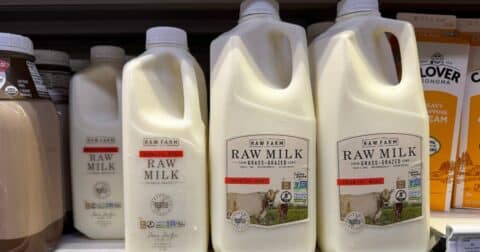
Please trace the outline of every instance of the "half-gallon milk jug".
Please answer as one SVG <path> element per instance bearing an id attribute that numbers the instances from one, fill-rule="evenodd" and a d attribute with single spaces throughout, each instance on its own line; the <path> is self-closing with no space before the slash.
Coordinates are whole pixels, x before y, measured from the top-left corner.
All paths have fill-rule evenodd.
<path id="1" fill-rule="evenodd" d="M 123 188 L 121 149 L 122 144 L 119 93 L 120 88 L 121 68 L 124 62 L 124 50 L 118 47 L 110 46 L 96 46 L 91 48 L 91 66 L 76 74 L 72 79 L 70 89 L 70 114 L 71 158 L 74 224 L 77 229 L 88 237 L 95 239 L 118 239 L 124 237 Z"/>
<path id="2" fill-rule="evenodd" d="M 214 40 L 211 45 L 211 115 L 210 120 L 211 211 L 213 247 L 218 252 L 253 251 L 276 251 L 301 252 L 314 251 L 315 245 L 316 222 L 315 183 L 316 174 L 315 153 L 316 144 L 314 107 L 310 81 L 306 35 L 303 28 L 280 20 L 277 2 L 268 0 L 247 0 L 242 3 L 239 24 L 233 29 Z"/>
<path id="3" fill-rule="evenodd" d="M 206 155 L 206 129 L 207 113 L 206 90 L 203 72 L 188 50 L 186 31 L 171 27 L 153 27 L 146 32 L 146 52 L 126 64 L 123 73 L 123 129 L 124 143 L 123 147 L 125 174 L 124 180 L 125 192 L 126 252 L 170 251 L 183 252 L 208 251 L 208 213 Z"/>
<path id="4" fill-rule="evenodd" d="M 390 251 L 395 252 L 427 251 L 429 207 L 428 180 L 429 169 L 428 148 L 428 119 L 420 76 L 418 56 L 414 31 L 411 25 L 405 22 L 381 18 L 379 13 L 377 0 L 344 0 L 339 3 L 336 24 L 314 41 L 309 48 L 312 59 L 312 77 L 315 88 L 315 98 L 318 123 L 319 201 L 318 239 L 322 251 L 335 252 L 353 251 L 360 252 Z M 401 58 L 401 78 L 398 83 L 388 82 L 388 74 L 391 70 L 385 69 L 383 62 L 394 60 L 380 45 L 386 33 L 393 34 L 398 41 Z"/>
<path id="5" fill-rule="evenodd" d="M 34 56 L 33 45 L 30 39 L 15 34 L 0 33 L 0 182 L 0 251 L 23 252 L 46 252 L 53 248 L 61 236 L 64 216 L 63 200 L 60 137 L 60 126 L 53 103 L 49 99 L 47 88 L 45 87 L 34 63 Z"/>
<path id="6" fill-rule="evenodd" d="M 35 52 L 35 63 L 47 89 L 50 96 L 56 107 L 58 118 L 60 119 L 62 144 L 61 146 L 62 154 L 62 159 L 63 181 L 64 186 L 63 190 L 66 215 L 64 224 L 65 226 L 65 231 L 73 231 L 73 222 L 71 196 L 71 187 L 69 137 L 69 128 L 68 124 L 69 120 L 68 113 L 68 94 L 71 75 L 71 71 L 69 61 L 69 55 L 65 52 L 53 50 L 37 50 Z"/>

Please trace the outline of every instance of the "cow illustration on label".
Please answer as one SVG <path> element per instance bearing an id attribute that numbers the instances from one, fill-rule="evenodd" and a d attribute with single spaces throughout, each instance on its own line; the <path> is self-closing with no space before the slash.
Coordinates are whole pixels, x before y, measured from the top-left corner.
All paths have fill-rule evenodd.
<path id="1" fill-rule="evenodd" d="M 344 222 L 348 231 L 357 232 L 365 225 L 384 226 L 422 217 L 421 192 L 421 175 L 422 167 L 421 138 L 417 136 L 404 134 L 374 134 L 354 137 L 342 140 L 338 144 L 338 153 L 339 163 L 337 184 L 339 188 L 340 220 Z"/>
<path id="2" fill-rule="evenodd" d="M 226 215 L 236 231 L 247 231 L 242 223 L 248 220 L 248 226 L 265 227 L 308 220 L 308 214 L 308 156 L 308 141 L 302 138 L 279 135 L 253 135 L 234 138 L 227 140 L 227 168 L 225 181 L 227 189 L 226 199 L 227 197 Z"/>

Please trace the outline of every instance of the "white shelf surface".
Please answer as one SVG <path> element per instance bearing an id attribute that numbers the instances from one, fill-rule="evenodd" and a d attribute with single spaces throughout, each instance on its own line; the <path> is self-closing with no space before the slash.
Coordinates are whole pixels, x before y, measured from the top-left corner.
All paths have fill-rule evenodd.
<path id="1" fill-rule="evenodd" d="M 456 232 L 468 229 L 470 233 L 469 237 L 476 236 L 480 237 L 480 209 L 453 209 L 449 212 L 431 212 L 430 224 L 432 233 L 432 245 L 438 241 L 440 237 L 448 239 L 447 235 L 453 236 L 451 234 L 447 234 L 447 226 L 451 227 L 451 231 Z M 71 235 L 65 235 L 54 252 L 124 252 L 124 240 L 95 240 L 89 239 L 79 234 L 73 234 Z M 463 235 L 460 232 L 459 235 Z"/>
<path id="2" fill-rule="evenodd" d="M 95 240 L 89 239 L 79 234 L 74 234 L 72 235 L 67 235 L 63 236 L 61 241 L 54 252 L 124 252 L 124 240 Z"/>
<path id="3" fill-rule="evenodd" d="M 440 236 L 445 237 L 447 228 L 447 225 L 459 225 L 461 226 L 466 225 L 475 228 L 480 235 L 480 209 L 453 209 L 449 212 L 431 212 L 430 225 L 433 232 Z"/>

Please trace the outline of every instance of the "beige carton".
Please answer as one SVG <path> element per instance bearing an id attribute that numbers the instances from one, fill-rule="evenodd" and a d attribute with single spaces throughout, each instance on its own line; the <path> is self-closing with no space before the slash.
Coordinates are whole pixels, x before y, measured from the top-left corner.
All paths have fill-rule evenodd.
<path id="1" fill-rule="evenodd" d="M 469 43 L 467 37 L 456 32 L 456 17 L 448 15 L 432 15 L 405 13 L 399 13 L 398 18 L 412 23 L 415 28 L 419 53 L 422 79 L 430 123 L 430 205 L 432 210 L 446 211 L 450 209 L 452 194 L 455 162 L 457 155 L 458 138 L 460 130 L 460 124 L 469 52 Z"/>
<path id="2" fill-rule="evenodd" d="M 461 130 L 459 144 L 459 159 L 455 176 L 454 193 L 452 206 L 456 208 L 480 208 L 480 19 L 457 19 L 457 29 L 464 35 L 468 36 L 471 48 L 470 51 L 467 78 L 463 106 Z"/>

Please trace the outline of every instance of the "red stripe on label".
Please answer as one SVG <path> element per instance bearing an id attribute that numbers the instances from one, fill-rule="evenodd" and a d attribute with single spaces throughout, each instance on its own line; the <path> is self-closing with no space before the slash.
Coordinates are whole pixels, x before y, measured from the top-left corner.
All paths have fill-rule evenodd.
<path id="1" fill-rule="evenodd" d="M 225 177 L 225 184 L 248 184 L 252 185 L 263 184 L 270 184 L 270 178 L 266 177 Z"/>
<path id="2" fill-rule="evenodd" d="M 344 186 L 352 186 L 371 185 L 377 185 L 384 184 L 384 178 L 382 177 L 376 177 L 372 178 L 365 178 L 345 179 L 337 179 L 337 185 Z"/>
<path id="3" fill-rule="evenodd" d="M 119 149 L 118 147 L 84 147 L 83 150 L 84 153 L 118 153 Z"/>
<path id="4" fill-rule="evenodd" d="M 142 158 L 182 158 L 183 156 L 183 151 L 181 150 L 160 150 L 156 151 L 139 151 L 139 157 Z"/>

